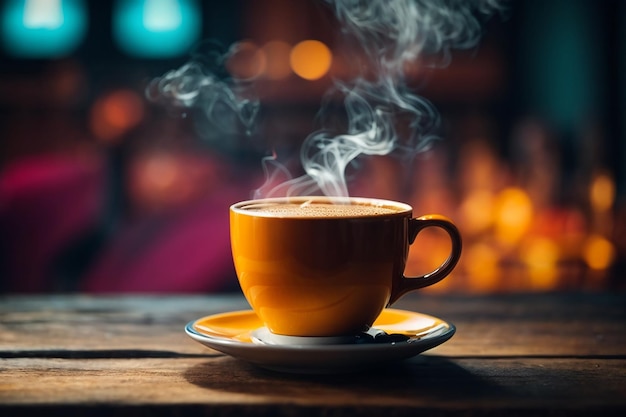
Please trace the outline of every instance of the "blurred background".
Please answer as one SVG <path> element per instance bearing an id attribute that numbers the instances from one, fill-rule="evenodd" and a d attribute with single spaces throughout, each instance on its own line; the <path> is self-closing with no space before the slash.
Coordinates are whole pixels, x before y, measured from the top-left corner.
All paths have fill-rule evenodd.
<path id="1" fill-rule="evenodd" d="M 351 71 L 338 23 L 329 7 L 320 0 L 234 0 L 223 2 L 192 0 L 1 0 L 0 9 L 0 292 L 213 292 L 238 290 L 230 253 L 228 230 L 228 206 L 249 197 L 265 182 L 262 159 L 271 156 L 296 167 L 299 145 L 315 127 L 314 120 L 324 94 L 335 78 L 345 78 Z M 433 148 L 401 163 L 394 157 L 361 157 L 349 184 L 351 194 L 407 201 L 414 207 L 414 214 L 441 213 L 456 221 L 464 237 L 464 254 L 452 277 L 425 291 L 443 293 L 467 293 L 625 290 L 626 278 L 626 2 L 615 0 L 526 0 L 508 2 L 507 11 L 486 21 L 480 43 L 470 50 L 453 51 L 448 65 L 433 67 L 417 61 L 406 69 L 407 83 L 436 107 L 442 119 Z M 254 91 L 261 104 L 254 129 L 220 130 L 199 111 L 145 96 L 154 80 L 194 59 L 213 59 L 216 49 L 224 52 L 220 79 L 254 80 Z M 450 248 L 445 237 L 434 231 L 419 235 L 409 257 L 408 273 L 423 273 L 437 266 Z"/>

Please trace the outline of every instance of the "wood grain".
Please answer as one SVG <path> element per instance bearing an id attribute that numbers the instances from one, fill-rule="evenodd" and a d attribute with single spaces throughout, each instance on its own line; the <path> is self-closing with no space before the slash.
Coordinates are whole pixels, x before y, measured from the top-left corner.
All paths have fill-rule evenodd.
<path id="1" fill-rule="evenodd" d="M 458 297 L 407 296 L 394 306 L 435 315 L 455 323 L 459 331 L 449 342 L 415 358 L 380 369 L 372 369 L 355 374 L 320 376 L 288 375 L 262 370 L 201 346 L 185 336 L 182 328 L 188 321 L 216 312 L 246 309 L 247 305 L 240 295 L 200 297 L 97 297 L 75 296 L 0 297 L 0 415 L 213 415 L 225 416 L 234 415 L 390 415 L 622 415 L 626 408 L 626 296 L 611 294 L 563 294 L 538 296 Z"/>

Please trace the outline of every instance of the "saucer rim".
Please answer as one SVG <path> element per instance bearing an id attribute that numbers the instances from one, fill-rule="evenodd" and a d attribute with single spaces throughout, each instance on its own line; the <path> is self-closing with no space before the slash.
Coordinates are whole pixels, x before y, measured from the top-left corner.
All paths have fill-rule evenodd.
<path id="1" fill-rule="evenodd" d="M 430 317 L 441 323 L 423 333 L 417 334 L 405 341 L 364 344 L 306 345 L 257 344 L 252 341 L 237 340 L 227 336 L 221 337 L 204 334 L 193 327 L 196 322 L 209 318 L 218 314 L 206 316 L 189 322 L 185 328 L 187 335 L 197 342 L 211 349 L 252 365 L 272 371 L 291 374 L 323 375 L 353 373 L 378 368 L 386 364 L 394 363 L 409 359 L 446 342 L 456 333 L 456 326 L 450 322 L 425 314 L 404 310 L 399 310 L 406 313 Z M 251 310 L 233 311 L 229 313 L 255 313 Z M 257 328 L 247 330 L 253 332 Z"/>
<path id="2" fill-rule="evenodd" d="M 375 351 L 383 349 L 398 349 L 404 346 L 416 347 L 415 344 L 426 344 L 430 342 L 435 343 L 433 347 L 448 341 L 456 332 L 456 327 L 453 323 L 431 315 L 402 309 L 386 309 L 404 313 L 408 313 L 429 318 L 440 322 L 438 326 L 427 330 L 425 334 L 410 336 L 407 340 L 390 342 L 357 344 L 353 343 L 343 344 L 313 344 L 309 345 L 301 344 L 261 344 L 248 341 L 237 340 L 231 337 L 210 335 L 196 329 L 195 324 L 201 321 L 223 314 L 255 314 L 253 310 L 238 310 L 207 315 L 191 321 L 185 327 L 185 332 L 193 339 L 204 344 L 205 341 L 225 346 L 235 346 L 242 349 L 256 349 L 263 348 L 275 350 L 294 351 L 309 351 L 314 352 L 344 350 L 370 350 Z M 261 327 L 247 329 L 252 333 Z M 441 326 L 445 327 L 440 330 Z M 441 333 L 432 335 L 437 332 Z"/>

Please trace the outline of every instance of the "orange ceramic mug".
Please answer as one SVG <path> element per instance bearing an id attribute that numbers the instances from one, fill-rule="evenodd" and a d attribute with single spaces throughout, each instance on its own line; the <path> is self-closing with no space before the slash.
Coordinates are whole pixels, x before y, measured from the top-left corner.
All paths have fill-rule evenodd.
<path id="1" fill-rule="evenodd" d="M 337 198 L 308 196 L 251 200 L 234 204 L 230 209 L 231 244 L 235 267 L 243 293 L 253 309 L 271 332 L 278 335 L 297 336 L 337 336 L 355 334 L 368 329 L 384 308 L 406 293 L 438 282 L 450 273 L 459 259 L 462 247 L 460 233 L 451 221 L 439 214 L 412 218 L 412 207 L 404 203 L 368 198 Z M 407 278 L 404 273 L 409 247 L 419 232 L 428 227 L 437 227 L 446 231 L 452 242 L 450 255 L 437 269 L 423 276 Z"/>

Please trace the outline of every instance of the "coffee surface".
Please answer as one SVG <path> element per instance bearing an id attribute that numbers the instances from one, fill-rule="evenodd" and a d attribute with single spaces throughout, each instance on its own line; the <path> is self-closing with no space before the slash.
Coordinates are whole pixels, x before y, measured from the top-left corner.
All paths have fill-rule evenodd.
<path id="1" fill-rule="evenodd" d="M 259 204 L 246 207 L 247 211 L 259 212 L 261 214 L 280 217 L 355 217 L 385 215 L 399 212 L 401 210 L 388 207 L 365 205 L 337 204 L 316 203 L 308 204 Z"/>

